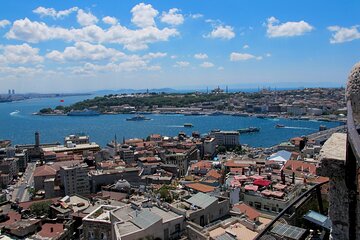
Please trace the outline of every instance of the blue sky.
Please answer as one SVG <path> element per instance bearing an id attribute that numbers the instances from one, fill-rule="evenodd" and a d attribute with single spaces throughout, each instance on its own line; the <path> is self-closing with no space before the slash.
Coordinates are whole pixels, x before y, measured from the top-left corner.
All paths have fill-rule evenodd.
<path id="1" fill-rule="evenodd" d="M 15 89 L 19 92 L 73 92 L 106 89 L 137 88 L 157 88 L 168 87 L 180 89 L 204 89 L 208 87 L 228 85 L 233 88 L 270 87 L 344 86 L 349 69 L 360 59 L 360 17 L 357 11 L 360 7 L 360 1 L 290 1 L 234 0 L 218 1 L 214 0 L 202 1 L 129 1 L 125 0 L 89 1 L 5 1 L 1 3 L 0 14 L 0 81 L 2 88 L 0 92 L 7 92 L 8 88 Z"/>

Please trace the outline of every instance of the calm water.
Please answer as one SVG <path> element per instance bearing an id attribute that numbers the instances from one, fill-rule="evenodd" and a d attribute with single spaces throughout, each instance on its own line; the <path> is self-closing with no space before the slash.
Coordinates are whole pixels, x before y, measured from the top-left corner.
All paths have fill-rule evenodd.
<path id="1" fill-rule="evenodd" d="M 261 128 L 260 133 L 245 134 L 240 136 L 240 142 L 243 144 L 248 144 L 255 147 L 268 147 L 296 136 L 306 135 L 318 131 L 319 125 L 326 125 L 328 128 L 340 125 L 340 123 L 279 119 L 261 119 L 250 117 L 220 116 L 193 116 L 171 115 L 145 115 L 153 120 L 147 121 L 126 121 L 125 119 L 135 115 L 106 115 L 90 117 L 74 117 L 54 116 L 48 117 L 32 115 L 33 112 L 45 107 L 54 107 L 61 104 L 60 98 L 53 98 L 49 99 L 33 99 L 19 102 L 5 103 L 0 103 L 0 139 L 10 139 L 15 144 L 34 143 L 34 132 L 39 130 L 41 138 L 41 142 L 62 142 L 65 135 L 82 132 L 90 135 L 91 140 L 104 146 L 117 135 L 118 140 L 135 137 L 144 138 L 153 133 L 158 133 L 163 135 L 172 136 L 177 135 L 178 131 L 183 131 L 190 135 L 192 131 L 198 131 L 201 133 L 207 133 L 213 129 L 232 130 L 252 126 Z M 91 96 L 64 97 L 65 102 L 63 104 L 67 105 L 90 97 Z M 192 128 L 184 128 L 183 123 L 191 123 L 195 126 Z M 287 128 L 276 129 L 275 124 L 284 124 Z"/>

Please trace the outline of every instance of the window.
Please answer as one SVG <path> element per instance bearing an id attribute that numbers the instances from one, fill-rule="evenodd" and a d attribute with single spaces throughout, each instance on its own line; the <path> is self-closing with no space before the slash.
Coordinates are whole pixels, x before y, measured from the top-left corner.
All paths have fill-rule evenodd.
<path id="1" fill-rule="evenodd" d="M 106 234 L 102 233 L 101 234 L 101 239 L 103 240 L 107 239 Z"/>

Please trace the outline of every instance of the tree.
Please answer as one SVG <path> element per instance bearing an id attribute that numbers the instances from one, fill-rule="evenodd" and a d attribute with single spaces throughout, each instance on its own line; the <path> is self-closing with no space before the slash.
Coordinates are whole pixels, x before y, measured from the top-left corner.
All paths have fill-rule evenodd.
<path id="1" fill-rule="evenodd" d="M 44 201 L 40 202 L 37 202 L 32 204 L 29 208 L 31 213 L 39 217 L 39 216 L 48 215 L 50 208 L 50 207 L 52 203 L 51 201 Z"/>
<path id="2" fill-rule="evenodd" d="M 226 153 L 226 147 L 224 146 L 218 146 L 217 150 L 219 154 L 220 153 Z"/>

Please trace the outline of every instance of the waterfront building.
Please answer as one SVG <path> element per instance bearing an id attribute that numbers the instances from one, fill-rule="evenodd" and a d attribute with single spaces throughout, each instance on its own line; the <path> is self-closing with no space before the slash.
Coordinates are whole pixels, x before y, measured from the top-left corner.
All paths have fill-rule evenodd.
<path id="1" fill-rule="evenodd" d="M 214 137 L 218 146 L 221 146 L 232 147 L 240 145 L 239 134 L 240 136 L 239 132 L 235 131 L 228 131 L 212 130 L 210 134 L 210 136 Z"/>

